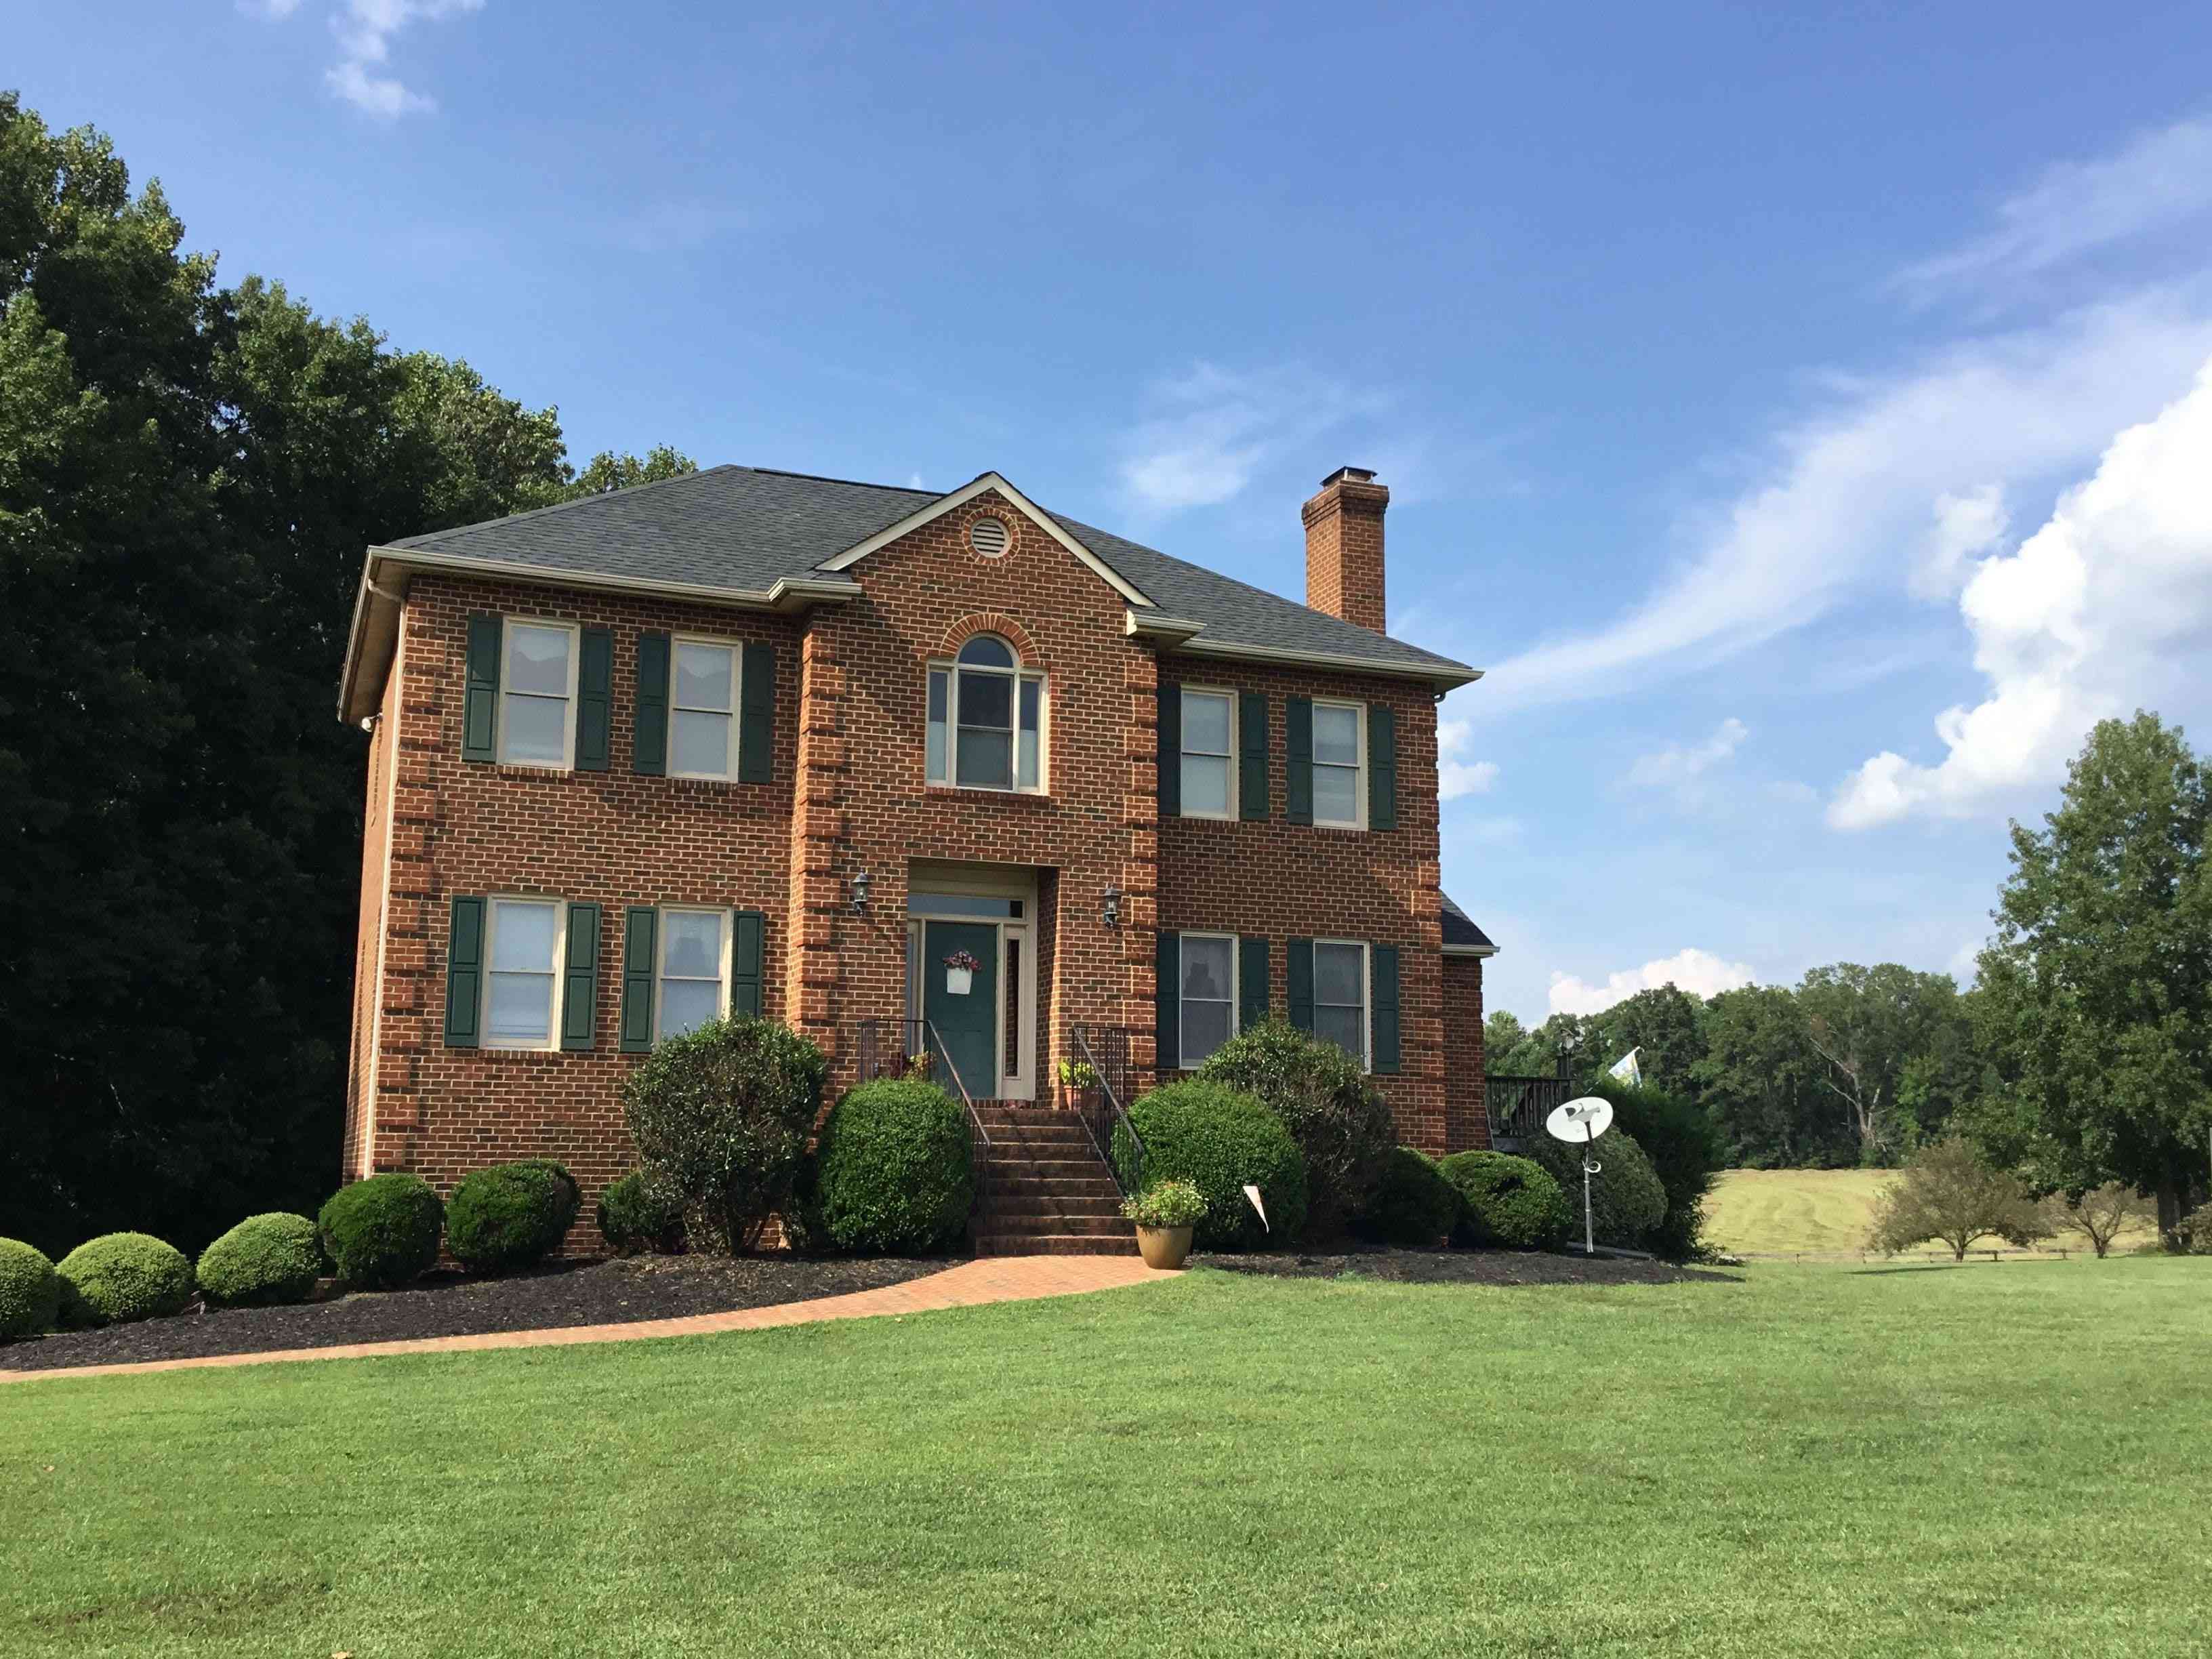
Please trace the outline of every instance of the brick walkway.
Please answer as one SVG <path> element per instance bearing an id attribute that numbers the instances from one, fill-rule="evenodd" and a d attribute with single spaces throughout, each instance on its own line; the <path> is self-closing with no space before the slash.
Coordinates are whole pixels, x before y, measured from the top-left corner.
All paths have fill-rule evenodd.
<path id="1" fill-rule="evenodd" d="M 275 1363 L 610 1342 L 717 1334 L 824 1321 L 915 1313 L 1076 1294 L 1176 1278 L 1177 1273 L 1149 1270 L 1137 1256 L 1030 1256 L 980 1258 L 933 1275 L 890 1286 L 806 1301 L 700 1316 L 623 1323 L 538 1329 L 38 1370 L 0 1370 L 0 1383 Z"/>

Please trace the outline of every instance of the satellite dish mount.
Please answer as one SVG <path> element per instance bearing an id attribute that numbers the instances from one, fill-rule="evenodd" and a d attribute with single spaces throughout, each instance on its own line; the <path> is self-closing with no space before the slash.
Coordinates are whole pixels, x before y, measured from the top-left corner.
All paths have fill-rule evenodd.
<path id="1" fill-rule="evenodd" d="M 1603 1167 L 1593 1158 L 1594 1141 L 1610 1127 L 1614 1113 L 1611 1103 L 1600 1097 L 1586 1095 L 1555 1108 L 1547 1116 L 1545 1128 L 1553 1138 L 1583 1148 L 1582 1166 L 1583 1174 L 1586 1256 L 1595 1256 L 1594 1216 L 1590 1181 Z"/>

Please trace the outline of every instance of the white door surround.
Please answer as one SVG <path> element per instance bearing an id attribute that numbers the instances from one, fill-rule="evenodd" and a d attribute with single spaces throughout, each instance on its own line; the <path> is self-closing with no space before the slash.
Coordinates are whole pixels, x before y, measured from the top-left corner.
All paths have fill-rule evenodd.
<path id="1" fill-rule="evenodd" d="M 955 921 L 994 928 L 1000 994 L 1012 1000 L 994 1021 L 998 1050 L 996 1086 L 975 1090 L 978 1097 L 1026 1102 L 1038 1098 L 1036 1024 L 1038 872 L 1030 866 L 916 860 L 909 866 L 906 908 L 906 1016 L 911 1020 L 922 1016 L 923 932 L 928 920 Z"/>

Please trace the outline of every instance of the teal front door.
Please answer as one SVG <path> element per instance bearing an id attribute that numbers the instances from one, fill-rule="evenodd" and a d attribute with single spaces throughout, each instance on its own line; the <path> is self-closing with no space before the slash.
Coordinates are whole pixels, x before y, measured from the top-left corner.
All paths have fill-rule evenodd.
<path id="1" fill-rule="evenodd" d="M 922 1006 L 925 1016 L 933 1026 L 967 1095 L 976 1100 L 995 1098 L 999 1092 L 998 1043 L 1000 1003 L 998 994 L 998 930 L 992 926 L 931 920 L 926 923 L 921 963 L 924 982 Z M 964 951 L 978 965 L 971 971 L 964 994 L 950 988 L 945 959 Z"/>

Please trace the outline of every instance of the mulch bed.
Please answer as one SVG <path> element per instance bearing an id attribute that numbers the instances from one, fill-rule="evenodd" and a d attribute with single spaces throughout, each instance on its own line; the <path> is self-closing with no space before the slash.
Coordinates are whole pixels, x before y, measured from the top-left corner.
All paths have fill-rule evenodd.
<path id="1" fill-rule="evenodd" d="M 1738 1275 L 1631 1258 L 1595 1258 L 1532 1252 L 1356 1248 L 1334 1254 L 1209 1254 L 1193 1256 L 1193 1263 L 1232 1272 L 1283 1277 L 1328 1278 L 1348 1275 L 1400 1283 L 1511 1285 L 1563 1284 L 1669 1284 L 1694 1281 L 1741 1283 Z"/>
<path id="2" fill-rule="evenodd" d="M 36 1370 L 316 1347 L 420 1338 L 640 1322 L 779 1304 L 896 1285 L 955 1266 L 946 1259 L 808 1260 L 791 1257 L 644 1257 L 599 1262 L 557 1262 L 528 1273 L 494 1278 L 434 1272 L 404 1291 L 355 1293 L 328 1301 L 283 1307 L 211 1311 L 0 1344 L 0 1370 Z"/>

